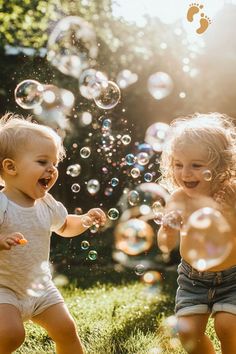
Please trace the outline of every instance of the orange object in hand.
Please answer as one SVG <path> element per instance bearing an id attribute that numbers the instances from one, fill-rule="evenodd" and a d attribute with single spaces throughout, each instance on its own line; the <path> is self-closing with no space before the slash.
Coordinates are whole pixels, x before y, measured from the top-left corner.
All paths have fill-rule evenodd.
<path id="1" fill-rule="evenodd" d="M 18 242 L 20 245 L 24 245 L 27 244 L 28 241 L 25 239 L 19 239 Z"/>

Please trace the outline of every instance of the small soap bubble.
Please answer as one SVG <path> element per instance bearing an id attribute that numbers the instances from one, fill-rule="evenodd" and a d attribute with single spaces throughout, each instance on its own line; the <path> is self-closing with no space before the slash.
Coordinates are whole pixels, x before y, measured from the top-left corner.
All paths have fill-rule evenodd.
<path id="1" fill-rule="evenodd" d="M 94 100 L 96 104 L 99 108 L 106 109 L 111 109 L 113 108 L 119 103 L 121 96 L 120 90 L 117 84 L 111 81 L 107 81 L 105 85 L 96 84 L 100 89 L 100 94 L 99 96 L 94 98 Z"/>
<path id="2" fill-rule="evenodd" d="M 90 148 L 88 147 L 84 147 L 80 149 L 80 156 L 85 159 L 86 158 L 88 158 L 90 156 L 91 152 Z"/>
<path id="3" fill-rule="evenodd" d="M 129 153 L 131 154 L 128 154 L 125 156 L 125 160 L 126 164 L 130 166 L 134 165 L 137 159 L 136 158 L 133 154 Z"/>
<path id="4" fill-rule="evenodd" d="M 142 166 L 147 165 L 149 162 L 149 154 L 145 152 L 140 152 L 137 156 L 137 163 Z"/>
<path id="5" fill-rule="evenodd" d="M 41 104 L 43 100 L 43 94 L 44 88 L 42 84 L 35 80 L 28 79 L 23 81 L 16 86 L 14 93 L 16 103 L 21 107 L 25 109 L 32 109 Z"/>
<path id="6" fill-rule="evenodd" d="M 111 179 L 111 185 L 112 187 L 116 187 L 119 183 L 119 179 L 114 177 L 114 178 Z"/>
<path id="7" fill-rule="evenodd" d="M 98 255 L 96 251 L 94 250 L 90 250 L 88 254 L 88 258 L 93 261 L 96 260 Z"/>
<path id="8" fill-rule="evenodd" d="M 67 167 L 66 174 L 71 176 L 72 177 L 76 177 L 80 174 L 81 170 L 81 166 L 78 164 L 73 164 L 75 165 L 71 165 Z"/>
<path id="9" fill-rule="evenodd" d="M 153 178 L 153 177 L 152 173 L 147 172 L 147 173 L 144 174 L 144 178 L 145 182 L 151 182 Z"/>
<path id="10" fill-rule="evenodd" d="M 112 220 L 117 220 L 119 217 L 119 211 L 115 208 L 111 208 L 110 210 L 109 208 L 108 215 L 107 213 L 109 219 Z"/>
<path id="11" fill-rule="evenodd" d="M 89 248 L 90 244 L 87 240 L 83 240 L 81 243 L 81 249 L 83 250 L 87 250 Z"/>
<path id="12" fill-rule="evenodd" d="M 93 234 L 98 232 L 99 228 L 100 225 L 98 224 L 93 224 L 90 228 L 90 232 Z"/>
<path id="13" fill-rule="evenodd" d="M 92 179 L 88 181 L 87 186 L 87 190 L 91 195 L 95 195 L 100 189 L 100 183 L 99 181 L 95 179 Z"/>
<path id="14" fill-rule="evenodd" d="M 81 188 L 79 184 L 78 183 L 74 183 L 71 187 L 72 192 L 74 193 L 78 193 L 79 192 Z"/>
<path id="15" fill-rule="evenodd" d="M 139 276 L 142 276 L 144 274 L 145 270 L 145 269 L 144 265 L 140 264 L 139 264 L 135 266 L 135 274 Z"/>
<path id="16" fill-rule="evenodd" d="M 122 145 L 126 145 L 130 144 L 131 140 L 131 137 L 127 134 L 123 135 L 121 138 L 121 142 L 124 144 Z"/>
<path id="17" fill-rule="evenodd" d="M 212 172 L 209 170 L 204 170 L 202 174 L 203 175 L 203 179 L 206 181 L 211 181 L 212 179 Z"/>
<path id="18" fill-rule="evenodd" d="M 135 190 L 131 190 L 128 194 L 128 201 L 131 206 L 134 206 L 138 204 L 140 200 L 140 198 L 139 193 Z"/>
<path id="19" fill-rule="evenodd" d="M 141 173 L 139 168 L 133 168 L 130 172 L 131 176 L 134 178 L 138 178 L 140 176 L 140 172 Z"/>

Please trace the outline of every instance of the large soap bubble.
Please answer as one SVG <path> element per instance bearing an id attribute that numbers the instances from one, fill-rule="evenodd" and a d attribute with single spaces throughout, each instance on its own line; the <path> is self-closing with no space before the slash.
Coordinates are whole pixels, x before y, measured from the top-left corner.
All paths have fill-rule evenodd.
<path id="1" fill-rule="evenodd" d="M 170 94 L 173 88 L 173 82 L 171 78 L 167 73 L 163 72 L 158 72 L 151 75 L 148 80 L 148 89 L 150 93 L 155 99 L 160 100 L 164 98 Z"/>
<path id="2" fill-rule="evenodd" d="M 21 107 L 25 109 L 32 109 L 40 105 L 43 100 L 43 96 L 44 86 L 39 82 L 35 80 L 28 79 L 19 83 L 16 87 L 14 93 L 16 103 Z"/>
<path id="3" fill-rule="evenodd" d="M 101 84 L 96 84 L 100 90 L 100 94 L 96 97 L 94 99 L 95 102 L 98 107 L 104 109 L 111 109 L 115 107 L 119 102 L 121 97 L 120 89 L 116 83 L 112 81 L 107 81 L 106 83 L 104 82 Z"/>
<path id="4" fill-rule="evenodd" d="M 146 131 L 145 138 L 145 142 L 149 144 L 155 152 L 162 152 L 163 146 L 165 142 L 169 129 L 169 125 L 165 123 L 161 122 L 159 122 L 152 124 Z"/>
<path id="5" fill-rule="evenodd" d="M 221 264 L 227 257 L 232 249 L 233 241 L 232 235 L 230 232 L 230 226 L 222 214 L 214 208 L 205 207 L 200 209 L 199 209 L 190 215 L 183 236 L 182 251 L 186 256 L 186 260 L 195 268 L 200 271 L 204 271 Z"/>
<path id="6" fill-rule="evenodd" d="M 127 221 L 118 224 L 115 230 L 115 244 L 117 249 L 122 251 L 129 255 L 137 255 L 144 252 L 148 250 L 152 247 L 154 238 L 154 231 L 150 225 L 146 222 L 140 219 L 134 218 Z"/>
<path id="7" fill-rule="evenodd" d="M 90 59 L 94 59 L 97 57 L 98 49 L 96 37 L 94 30 L 88 22 L 77 16 L 68 16 L 59 21 L 51 33 L 48 40 L 48 49 L 47 58 L 50 63 L 63 73 L 73 77 L 78 78 L 82 70 L 92 65 Z"/>

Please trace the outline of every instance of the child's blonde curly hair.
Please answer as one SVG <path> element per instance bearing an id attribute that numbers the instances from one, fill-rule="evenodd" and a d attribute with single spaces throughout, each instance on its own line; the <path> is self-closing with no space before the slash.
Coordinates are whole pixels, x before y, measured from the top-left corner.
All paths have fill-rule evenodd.
<path id="1" fill-rule="evenodd" d="M 65 156 L 65 151 L 61 137 L 51 128 L 31 121 L 32 120 L 31 116 L 26 119 L 22 116 L 11 113 L 6 113 L 0 120 L 0 176 L 2 171 L 2 161 L 6 158 L 14 158 L 16 154 L 20 152 L 24 153 L 24 148 L 26 148 L 28 142 L 35 138 L 35 136 L 44 137 L 51 139 L 55 142 L 58 150 L 58 158 L 60 162 Z"/>
<path id="2" fill-rule="evenodd" d="M 178 118 L 172 121 L 165 145 L 163 151 L 160 163 L 160 167 L 162 175 L 160 181 L 161 184 L 163 184 L 171 191 L 175 190 L 178 186 L 174 178 L 172 157 L 173 155 L 173 151 L 177 146 L 181 146 L 186 140 L 190 143 L 199 144 L 199 146 L 205 146 L 208 151 L 209 169 L 212 174 L 212 181 L 213 193 L 218 193 L 226 187 L 228 191 L 232 187 L 235 191 L 236 165 L 236 129 L 235 125 L 236 121 L 224 114 L 216 113 L 203 114 L 195 113 L 194 115 L 183 118 Z"/>

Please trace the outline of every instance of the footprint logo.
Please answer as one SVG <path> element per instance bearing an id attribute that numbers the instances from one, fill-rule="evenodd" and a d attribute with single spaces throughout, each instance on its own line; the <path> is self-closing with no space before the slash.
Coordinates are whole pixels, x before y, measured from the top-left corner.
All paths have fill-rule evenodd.
<path id="1" fill-rule="evenodd" d="M 201 16 L 202 18 L 200 20 L 200 27 L 195 31 L 199 34 L 201 34 L 205 32 L 211 22 L 210 18 L 204 15 L 206 14 L 202 13 L 201 12 Z"/>
<path id="2" fill-rule="evenodd" d="M 199 13 L 199 12 L 203 7 L 203 5 L 198 3 L 191 3 L 187 12 L 187 19 L 189 22 L 193 22 L 195 15 Z M 199 21 L 199 25 L 201 25 L 196 29 L 196 33 L 201 34 L 205 32 L 211 22 L 210 18 L 203 13 L 200 14 L 201 17 Z"/>
<path id="3" fill-rule="evenodd" d="M 193 3 L 189 5 L 189 9 L 187 13 L 187 20 L 190 22 L 192 22 L 194 18 L 194 14 L 195 16 L 200 10 L 200 9 L 204 8 L 202 7 L 204 6 L 197 3 Z"/>

